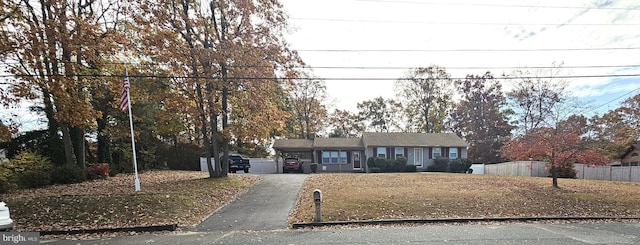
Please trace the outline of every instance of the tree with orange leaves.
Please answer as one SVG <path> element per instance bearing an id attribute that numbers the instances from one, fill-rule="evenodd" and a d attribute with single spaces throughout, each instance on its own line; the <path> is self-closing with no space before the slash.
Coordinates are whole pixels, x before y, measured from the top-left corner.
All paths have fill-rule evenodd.
<path id="1" fill-rule="evenodd" d="M 600 150 L 581 138 L 581 128 L 572 123 L 558 123 L 556 127 L 544 127 L 534 128 L 521 137 L 513 139 L 505 143 L 501 149 L 502 157 L 513 160 L 527 160 L 546 161 L 551 172 L 553 180 L 553 186 L 558 188 L 558 170 L 565 168 L 572 168 L 574 163 L 578 163 L 585 164 L 589 166 L 604 165 L 610 161 Z"/>

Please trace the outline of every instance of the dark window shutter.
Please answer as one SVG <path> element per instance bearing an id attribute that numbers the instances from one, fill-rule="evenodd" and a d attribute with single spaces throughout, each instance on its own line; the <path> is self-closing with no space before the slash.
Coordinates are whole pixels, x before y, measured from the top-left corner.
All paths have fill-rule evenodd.
<path id="1" fill-rule="evenodd" d="M 445 147 L 441 148 L 442 153 L 443 157 L 449 158 L 449 147 Z"/>
<path id="2" fill-rule="evenodd" d="M 404 150 L 404 155 L 405 159 L 408 159 L 408 147 L 405 147 Z"/>
<path id="3" fill-rule="evenodd" d="M 462 154 L 460 153 L 462 153 L 462 149 L 464 148 L 458 147 L 458 158 L 461 159 L 462 158 Z"/>
<path id="4" fill-rule="evenodd" d="M 373 153 L 372 157 L 375 157 L 373 158 L 377 157 L 377 147 L 373 147 Z"/>
<path id="5" fill-rule="evenodd" d="M 352 152 L 350 151 L 346 151 L 347 157 L 347 163 L 351 163 L 352 162 L 351 160 L 351 156 Z"/>
<path id="6" fill-rule="evenodd" d="M 428 159 L 432 159 L 432 151 L 433 151 L 432 147 L 429 147 L 428 150 Z"/>
<path id="7" fill-rule="evenodd" d="M 316 151 L 317 163 L 322 163 L 322 152 L 321 150 L 318 150 Z"/>
<path id="8" fill-rule="evenodd" d="M 392 153 L 391 148 L 393 147 L 387 147 L 386 149 L 387 155 L 387 159 L 395 159 L 392 157 Z"/>

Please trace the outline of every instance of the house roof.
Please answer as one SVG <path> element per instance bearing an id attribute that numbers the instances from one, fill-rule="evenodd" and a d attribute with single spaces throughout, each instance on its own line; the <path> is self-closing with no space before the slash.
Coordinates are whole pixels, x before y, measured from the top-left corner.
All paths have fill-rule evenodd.
<path id="1" fill-rule="evenodd" d="M 468 147 L 468 144 L 455 134 L 451 133 L 432 133 L 428 134 L 424 133 L 364 133 L 361 138 L 325 138 L 303 139 L 276 139 L 273 146 L 274 150 L 295 151 L 303 151 L 315 149 L 334 149 L 339 148 L 343 149 L 354 148 L 364 148 L 365 146 L 402 147 Z"/>
<path id="2" fill-rule="evenodd" d="M 634 150 L 640 150 L 640 144 L 632 144 L 625 152 L 625 153 L 620 156 L 621 159 L 626 157 L 628 154 Z"/>
<path id="3" fill-rule="evenodd" d="M 274 150 L 275 149 L 284 149 L 288 150 L 303 149 L 312 149 L 313 147 L 314 140 L 306 139 L 276 139 L 273 145 Z"/>
<path id="4" fill-rule="evenodd" d="M 316 148 L 363 148 L 364 146 L 361 139 L 359 138 L 316 138 L 315 137 L 313 146 Z"/>
<path id="5" fill-rule="evenodd" d="M 427 147 L 432 146 L 439 147 L 437 146 L 450 147 L 468 147 L 468 144 L 455 134 L 451 133 L 394 133 L 364 133 L 363 135 L 364 143 L 368 146 L 394 146 L 403 147 L 418 146 Z"/>

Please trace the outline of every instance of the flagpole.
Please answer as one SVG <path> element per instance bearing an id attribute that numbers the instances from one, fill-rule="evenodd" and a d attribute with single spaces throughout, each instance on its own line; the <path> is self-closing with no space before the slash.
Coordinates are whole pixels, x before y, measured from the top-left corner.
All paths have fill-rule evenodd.
<path id="1" fill-rule="evenodd" d="M 127 97 L 127 103 L 128 113 L 130 125 L 131 140 L 133 156 L 133 162 L 135 175 L 135 179 L 134 183 L 135 187 L 135 191 L 138 192 L 140 191 L 140 182 L 138 174 L 137 163 L 136 150 L 135 143 L 134 130 L 132 117 L 131 104 L 130 89 L 126 89 Z M 128 74 L 127 69 L 125 64 L 125 79 L 128 79 Z"/>

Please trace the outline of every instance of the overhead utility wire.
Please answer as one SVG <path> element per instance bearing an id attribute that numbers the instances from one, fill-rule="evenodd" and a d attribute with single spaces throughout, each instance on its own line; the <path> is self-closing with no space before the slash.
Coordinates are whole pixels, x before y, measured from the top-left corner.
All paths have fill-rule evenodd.
<path id="1" fill-rule="evenodd" d="M 562 51 L 601 51 L 624 50 L 640 50 L 640 47 L 619 47 L 615 48 L 545 48 L 523 49 L 298 49 L 295 51 L 304 52 L 547 52 L 551 51 L 555 52 Z"/>
<path id="2" fill-rule="evenodd" d="M 404 78 L 406 77 L 396 78 L 368 77 L 324 77 L 302 78 L 274 77 L 227 77 L 226 80 L 326 80 L 333 81 L 337 80 L 358 81 L 387 81 L 408 80 L 412 80 L 415 78 Z M 625 77 L 640 77 L 640 73 L 635 74 L 611 74 L 607 75 L 603 74 L 595 75 L 578 75 L 556 76 L 517 76 L 494 77 L 494 79 L 499 80 L 528 79 L 556 79 L 579 78 L 602 78 Z M 129 74 L 129 78 L 156 78 L 179 79 L 196 79 L 215 80 L 222 79 L 219 77 L 193 76 L 178 76 L 156 75 L 135 75 Z M 67 75 L 51 75 L 51 77 L 122 77 L 122 75 L 104 74 L 71 74 Z M 0 75 L 0 77 L 37 77 L 40 75 Z M 452 77 L 451 80 L 462 80 L 467 78 L 458 78 Z"/>
<path id="3" fill-rule="evenodd" d="M 607 105 L 623 98 L 624 98 L 630 94 L 639 90 L 640 90 L 640 87 L 637 88 L 630 91 L 611 100 L 594 108 L 589 108 L 582 111 L 578 114 L 583 114 L 595 111 Z"/>
<path id="4" fill-rule="evenodd" d="M 583 66 L 558 66 L 560 67 L 552 66 L 519 66 L 521 67 L 513 66 L 500 66 L 488 67 L 474 66 L 446 67 L 442 67 L 448 70 L 471 69 L 481 70 L 488 69 L 486 70 L 495 69 L 519 69 L 523 70 L 532 69 L 583 69 L 606 68 L 631 68 L 640 67 L 640 65 L 587 65 Z M 418 68 L 416 67 L 408 67 L 376 66 L 311 66 L 306 67 L 301 67 L 299 68 L 318 69 L 362 69 L 385 70 L 389 70 L 400 69 L 404 70 Z"/>
<path id="5" fill-rule="evenodd" d="M 640 46 L 633 46 L 629 47 L 572 47 L 550 48 L 506 48 L 502 49 L 488 48 L 471 48 L 463 49 L 459 48 L 445 49 L 333 49 L 311 48 L 306 49 L 302 48 L 295 49 L 291 47 L 290 51 L 307 52 L 546 52 L 551 51 L 555 52 L 566 51 L 615 51 L 619 50 L 623 51 L 634 50 L 640 50 Z M 260 47 L 240 48 L 218 49 L 196 47 L 192 48 L 178 47 L 172 47 L 172 49 L 180 51 L 185 50 L 197 50 L 205 52 L 218 52 L 222 53 L 227 52 L 240 52 L 253 51 L 262 48 Z M 94 45 L 73 45 L 76 47 L 89 48 L 97 46 Z"/>
<path id="6" fill-rule="evenodd" d="M 607 68 L 636 68 L 640 67 L 640 64 L 635 64 L 631 65 L 584 65 L 562 66 L 450 66 L 442 67 L 448 70 L 464 70 L 468 69 L 479 70 L 504 69 L 517 69 L 521 70 L 540 69 L 584 69 Z M 300 69 L 352 69 L 375 70 L 407 70 L 425 66 L 296 66 L 289 68 Z M 169 66 L 169 63 L 159 62 L 105 62 L 98 65 L 120 65 L 127 64 L 147 66 Z M 272 68 L 275 66 L 261 65 L 228 65 L 229 68 Z M 19 62 L 0 62 L 0 65 L 19 65 Z M 66 63 L 65 61 L 59 61 L 59 63 Z M 196 65 L 200 67 L 204 65 Z M 77 62 L 70 62 L 75 64 Z"/>
<path id="7" fill-rule="evenodd" d="M 500 26 L 511 26 L 515 25 L 520 26 L 640 26 L 640 23 L 506 23 L 484 22 L 435 22 L 413 21 L 384 20 L 365 20 L 347 19 L 325 18 L 297 18 L 291 18 L 289 19 L 304 21 L 315 21 L 338 22 L 366 23 L 376 23 L 399 24 L 415 24 L 438 25 L 477 25 Z"/>
<path id="8" fill-rule="evenodd" d="M 382 0 L 355 0 L 361 2 L 367 2 L 390 3 L 410 4 L 433 5 L 437 5 L 460 6 L 465 6 L 488 7 L 494 7 L 517 8 L 540 8 L 563 9 L 571 9 L 594 10 L 623 10 L 636 11 L 640 10 L 639 8 L 631 8 L 609 7 L 590 7 L 568 6 L 540 5 L 528 5 L 506 4 L 495 4 L 473 3 L 467 3 L 445 2 L 429 2 L 406 1 L 398 0 L 400 1 Z"/>

